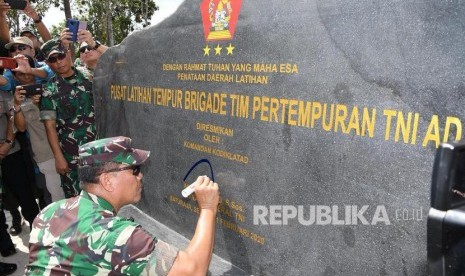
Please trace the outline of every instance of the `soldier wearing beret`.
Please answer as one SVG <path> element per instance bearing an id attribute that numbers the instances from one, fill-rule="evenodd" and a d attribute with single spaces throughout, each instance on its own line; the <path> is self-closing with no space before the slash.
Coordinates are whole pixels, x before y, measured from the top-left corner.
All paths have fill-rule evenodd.
<path id="1" fill-rule="evenodd" d="M 195 183 L 195 194 L 201 211 L 193 238 L 186 249 L 179 251 L 168 244 L 153 237 L 135 222 L 117 216 L 117 212 L 125 205 L 138 202 L 141 196 L 143 174 L 141 169 L 151 152 L 132 148 L 131 139 L 126 137 L 114 137 L 99 140 L 80 146 L 79 153 L 79 178 L 81 182 L 82 191 L 79 196 L 59 201 L 51 204 L 39 214 L 34 222 L 30 238 L 29 252 L 29 263 L 26 268 L 26 275 L 178 275 L 206 275 L 213 250 L 215 223 L 219 194 L 218 185 L 205 176 L 199 176 Z"/>

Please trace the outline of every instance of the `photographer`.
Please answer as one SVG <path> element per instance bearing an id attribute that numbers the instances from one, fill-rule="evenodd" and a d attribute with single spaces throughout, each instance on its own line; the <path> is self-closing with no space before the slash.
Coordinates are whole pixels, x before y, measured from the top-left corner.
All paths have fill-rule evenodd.
<path id="1" fill-rule="evenodd" d="M 101 56 L 103 51 L 98 51 L 94 48 L 91 46 L 86 43 L 88 42 L 83 42 L 80 44 L 79 53 L 79 57 L 80 58 L 75 61 L 80 61 L 80 66 L 84 67 L 88 70 L 93 73 L 93 72 L 97 65 L 97 63 Z M 102 45 L 98 48 L 103 47 L 107 47 L 103 45 Z M 107 48 L 102 48 L 106 51 Z"/>
<path id="2" fill-rule="evenodd" d="M 27 4 L 24 10 L 23 11 L 29 18 L 33 20 L 35 26 L 38 32 L 42 38 L 44 43 L 52 38 L 50 33 L 48 29 L 45 25 L 42 20 L 42 16 L 38 14 L 34 7 L 30 4 L 29 0 L 26 0 Z M 36 51 L 40 49 L 41 44 L 38 40 L 38 44 L 34 43 L 34 47 Z M 24 33 L 28 31 L 23 30 L 22 32 L 21 30 L 20 36 L 25 36 L 30 37 Z M 33 32 L 29 31 L 33 36 L 34 34 L 36 41 L 37 37 Z M 34 42 L 32 38 L 30 39 Z"/>
<path id="3" fill-rule="evenodd" d="M 7 44 L 3 47 L 8 51 L 10 57 L 14 57 L 20 54 L 35 57 L 37 52 L 36 51 L 37 45 L 27 37 L 27 31 L 20 32 L 26 36 L 15 37 L 11 39 L 9 31 L 9 26 L 7 20 L 7 12 L 11 9 L 10 5 L 1 0 L 0 5 L 0 39 Z M 26 0 L 26 5 L 23 12 L 34 21 L 36 27 L 45 42 L 51 38 L 48 30 L 42 21 L 42 17 L 38 15 L 34 8 L 30 5 L 29 0 Z M 31 73 L 35 75 L 37 82 L 44 82 L 44 83 L 54 76 L 54 73 L 44 62 L 40 62 L 35 59 L 35 68 Z M 6 69 L 4 73 L 4 78 L 0 80 L 0 90 L 7 91 L 12 91 L 18 84 L 12 73 L 12 69 Z"/>
<path id="4" fill-rule="evenodd" d="M 74 63 L 75 67 L 86 70 L 83 70 L 89 73 L 87 74 L 93 76 L 93 72 L 96 67 L 97 63 L 101 56 L 108 48 L 108 46 L 104 45 L 97 41 L 93 39 L 92 33 L 87 30 L 78 30 L 77 34 L 77 38 L 79 43 L 79 58 L 76 59 Z M 72 42 L 71 38 L 73 34 L 67 27 L 62 31 L 60 39 L 64 48 L 69 49 Z"/>
<path id="5" fill-rule="evenodd" d="M 19 204 L 21 207 L 21 211 L 25 219 L 32 225 L 32 222 L 39 211 L 39 208 L 35 200 L 33 193 L 33 182 L 29 177 L 27 170 L 28 167 L 23 153 L 24 149 L 18 143 L 12 128 L 11 122 L 8 118 L 17 111 L 14 109 L 8 110 L 3 108 L 0 117 L 0 159 L 2 159 L 1 168 L 3 183 L 6 188 L 11 192 L 11 196 L 17 199 Z M 12 95 L 2 90 L 0 94 L 4 101 L 11 102 Z"/>
<path id="6" fill-rule="evenodd" d="M 20 65 L 25 63 L 20 63 L 21 59 L 20 59 L 16 61 L 19 67 L 11 69 L 7 69 L 6 71 L 0 80 L 0 90 L 6 91 L 10 91 L 14 89 L 19 83 L 13 75 L 13 71 L 17 71 L 33 75 L 36 82 L 41 83 L 46 81 L 55 75 L 53 72 L 45 63 L 34 61 L 34 68 L 29 67 L 29 68 Z M 29 38 L 25 37 L 14 37 L 12 41 L 6 44 L 5 47 L 9 52 L 11 57 L 15 58 L 19 55 L 24 55 L 33 57 L 35 55 L 35 51 L 33 48 L 33 42 Z"/>
<path id="7" fill-rule="evenodd" d="M 26 5 L 23 11 L 23 13 L 27 16 L 33 21 L 35 28 L 41 37 L 44 42 L 45 42 L 51 39 L 51 35 L 48 29 L 45 25 L 42 20 L 42 16 L 38 14 L 34 7 L 30 4 L 29 0 L 26 0 Z M 9 4 L 2 1 L 0 3 L 0 39 L 7 42 L 10 40 L 10 36 L 9 31 L 10 28 L 6 19 L 7 17 L 7 12 L 12 9 Z M 35 32 L 27 27 L 20 31 L 19 36 L 23 37 L 27 37 L 33 42 L 35 51 L 35 58 L 40 61 L 44 60 L 40 54 L 40 50 L 41 42 Z"/>
<path id="8" fill-rule="evenodd" d="M 40 120 L 40 115 L 39 104 L 42 92 L 42 86 L 38 87 L 34 86 L 35 82 L 32 75 L 16 72 L 15 76 L 22 86 L 17 86 L 14 95 L 14 120 L 14 125 L 20 132 L 28 131 L 32 148 L 33 156 L 40 170 L 40 172 L 44 174 L 47 188 L 51 195 L 51 200 L 46 200 L 47 205 L 52 201 L 56 201 L 64 198 L 64 193 L 61 184 L 60 176 L 56 173 L 54 156 L 48 143 L 47 137 L 44 125 Z M 32 58 L 24 56 L 20 58 L 29 62 L 23 67 L 34 67 L 34 62 Z M 31 87 L 30 90 L 25 88 Z"/>

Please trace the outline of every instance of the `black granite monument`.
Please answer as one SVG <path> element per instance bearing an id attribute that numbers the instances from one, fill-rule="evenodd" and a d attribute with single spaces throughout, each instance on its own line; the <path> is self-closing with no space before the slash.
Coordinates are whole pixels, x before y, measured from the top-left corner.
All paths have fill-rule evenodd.
<path id="1" fill-rule="evenodd" d="M 328 0 L 293 1 L 261 0 L 186 0 L 172 16 L 156 26 L 134 33 L 103 56 L 96 71 L 94 88 L 100 137 L 122 135 L 131 136 L 138 147 L 152 151 L 151 161 L 143 170 L 145 178 L 143 198 L 138 207 L 173 230 L 188 238 L 192 237 L 197 213 L 195 198 L 182 198 L 181 190 L 199 174 L 210 175 L 220 184 L 222 200 L 218 217 L 215 253 L 242 269 L 246 275 L 424 275 L 428 273 L 426 258 L 426 216 L 429 205 L 429 191 L 434 153 L 442 141 L 462 140 L 465 115 L 465 4 L 460 1 Z"/>

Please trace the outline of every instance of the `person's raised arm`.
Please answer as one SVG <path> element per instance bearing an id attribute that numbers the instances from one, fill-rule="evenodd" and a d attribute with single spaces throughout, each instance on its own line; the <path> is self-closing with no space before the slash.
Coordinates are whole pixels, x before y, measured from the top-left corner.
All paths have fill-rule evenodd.
<path id="1" fill-rule="evenodd" d="M 60 35 L 60 40 L 62 45 L 65 50 L 69 50 L 72 42 L 71 40 L 72 36 L 72 32 L 67 28 L 63 29 Z"/>
<path id="2" fill-rule="evenodd" d="M 9 80 L 2 75 L 0 75 L 0 86 L 4 86 L 8 84 L 9 82 Z"/>
<path id="3" fill-rule="evenodd" d="M 10 8 L 9 4 L 5 3 L 3 2 L 4 1 L 0 2 L 0 40 L 2 40 L 5 44 L 9 42 L 11 38 L 10 35 L 9 29 L 9 25 L 7 21 L 7 13 L 10 9 Z"/>
<path id="4" fill-rule="evenodd" d="M 26 74 L 29 74 L 43 79 L 47 78 L 47 73 L 44 69 L 40 68 L 31 68 L 29 64 L 28 59 L 23 55 L 18 55 L 14 57 L 18 65 L 18 67 L 14 69 L 11 69 L 12 71 L 19 72 Z"/>
<path id="5" fill-rule="evenodd" d="M 26 0 L 27 2 L 26 8 L 24 9 L 24 13 L 34 21 L 36 27 L 38 32 L 42 38 L 43 42 L 45 42 L 51 39 L 51 35 L 48 29 L 45 25 L 42 20 L 42 16 L 39 15 L 29 2 L 29 0 Z"/>
<path id="6" fill-rule="evenodd" d="M 17 86 L 15 90 L 14 97 L 14 123 L 16 127 L 20 132 L 24 132 L 26 130 L 27 126 L 26 120 L 23 113 L 21 109 L 21 105 L 24 101 L 25 97 L 24 93 L 26 92 L 23 88 L 22 86 Z"/>
<path id="7" fill-rule="evenodd" d="M 91 32 L 87 30 L 79 30 L 77 35 L 79 44 L 80 43 L 85 42 L 91 47 L 102 54 L 105 53 L 108 48 L 108 46 L 98 43 L 94 39 Z"/>
<path id="8" fill-rule="evenodd" d="M 212 182 L 207 176 L 201 176 L 197 178 L 195 186 L 195 195 L 200 209 L 200 213 L 196 228 L 194 235 L 187 248 L 178 252 L 178 255 L 168 275 L 206 275 L 209 266 L 213 251 L 215 232 L 215 224 L 217 211 L 219 200 L 219 191 L 217 183 Z"/>

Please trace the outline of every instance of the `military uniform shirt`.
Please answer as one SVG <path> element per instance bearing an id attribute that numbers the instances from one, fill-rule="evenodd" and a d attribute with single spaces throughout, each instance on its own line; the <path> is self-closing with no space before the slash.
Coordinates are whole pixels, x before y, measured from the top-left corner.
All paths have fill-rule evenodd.
<path id="1" fill-rule="evenodd" d="M 80 196 L 52 203 L 41 212 L 34 221 L 32 230 L 30 234 L 29 252 L 29 263 L 26 267 L 26 275 L 166 275 L 171 267 L 178 253 L 175 249 L 151 236 L 141 226 L 136 223 L 113 214 L 113 209 L 107 201 L 95 195 L 82 191 Z"/>
<path id="2" fill-rule="evenodd" d="M 55 77 L 49 82 L 45 86 L 41 101 L 41 120 L 56 120 L 57 126 L 57 131 L 61 147 L 64 153 L 78 157 L 78 146 L 82 145 L 88 142 L 95 140 L 96 134 L 94 112 L 94 106 L 92 90 L 92 83 L 89 76 L 77 69 L 74 69 L 75 73 L 72 77 L 63 79 L 59 77 Z"/>
<path id="3" fill-rule="evenodd" d="M 68 78 L 63 78 L 56 76 L 49 81 L 44 88 L 41 100 L 40 115 L 40 120 L 55 120 L 59 143 L 61 149 L 70 169 L 68 173 L 61 175 L 62 185 L 66 198 L 78 195 L 80 190 L 77 172 L 78 152 L 79 146 L 96 139 L 96 133 L 94 113 L 94 106 L 92 88 L 91 76 L 77 68 L 73 68 L 75 74 Z"/>

